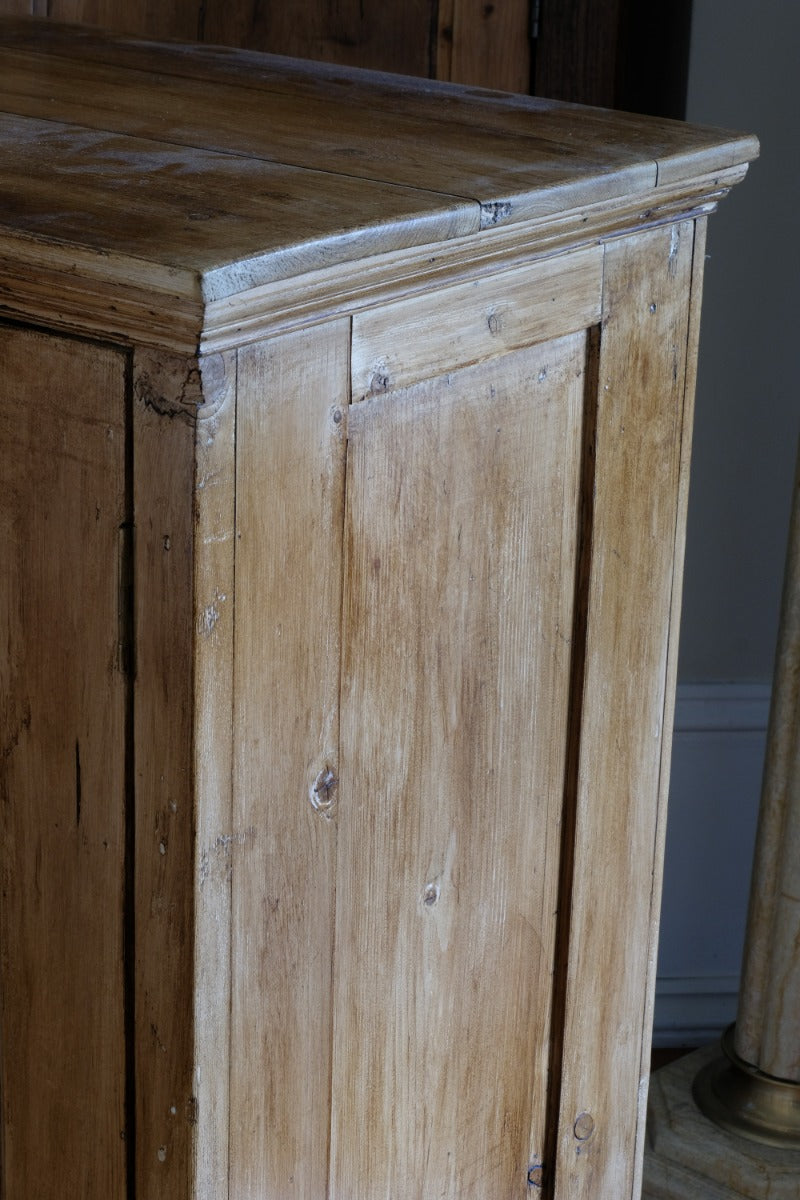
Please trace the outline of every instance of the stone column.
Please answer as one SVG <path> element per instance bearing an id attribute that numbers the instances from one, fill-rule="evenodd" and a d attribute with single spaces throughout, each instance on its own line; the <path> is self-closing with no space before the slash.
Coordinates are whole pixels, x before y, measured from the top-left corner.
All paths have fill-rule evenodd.
<path id="1" fill-rule="evenodd" d="M 703 1112 L 727 1129 L 768 1143 L 800 1148 L 800 455 L 795 483 L 762 792 L 736 1026 L 723 1037 L 723 1057 L 698 1074 L 693 1094 Z"/>
<path id="2" fill-rule="evenodd" d="M 754 864 L 734 1049 L 739 1057 L 770 1076 L 800 1084 L 800 461 L 799 457 L 792 514 L 759 823 Z"/>
<path id="3" fill-rule="evenodd" d="M 800 460 L 798 455 L 762 792 L 736 1025 L 723 1036 L 721 1047 L 706 1048 L 656 1073 L 652 1080 L 643 1194 L 644 1200 L 723 1200 L 746 1197 L 756 1200 L 797 1200 L 800 1192 Z"/>

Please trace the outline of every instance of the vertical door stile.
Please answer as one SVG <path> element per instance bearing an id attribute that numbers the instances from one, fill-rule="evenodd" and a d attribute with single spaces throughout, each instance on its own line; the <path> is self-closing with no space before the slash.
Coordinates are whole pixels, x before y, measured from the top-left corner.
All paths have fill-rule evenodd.
<path id="1" fill-rule="evenodd" d="M 694 223 L 689 221 L 626 237 L 606 246 L 602 329 L 599 360 L 595 493 L 577 784 L 575 842 L 565 1006 L 564 1055 L 557 1137 L 554 1200 L 592 1200 L 598 1196 L 632 1197 L 636 1174 L 635 1157 L 647 1080 L 643 1058 L 649 1003 L 642 980 L 652 981 L 654 946 L 653 904 L 660 877 L 652 859 L 663 835 L 664 770 L 661 753 L 669 737 L 669 711 L 674 699 L 674 642 L 668 635 L 680 580 L 673 562 L 679 510 L 679 480 L 685 491 L 686 455 L 683 440 Z"/>
<path id="2" fill-rule="evenodd" d="M 690 298 L 688 316 L 686 361 L 683 379 L 682 416 L 673 560 L 662 738 L 653 862 L 653 875 L 647 941 L 650 951 L 647 966 L 638 1112 L 632 1196 L 639 1196 L 641 1188 L 650 1068 L 650 1055 L 655 997 L 658 941 L 662 893 L 675 700 L 678 668 L 679 636 L 683 591 L 682 585 L 685 555 L 690 476 L 702 293 L 705 264 L 707 217 L 697 217 L 693 225 Z M 688 223 L 680 227 L 685 238 L 690 227 Z"/>
<path id="3" fill-rule="evenodd" d="M 122 1200 L 126 1194 L 125 1029 L 124 941 L 127 682 L 120 659 L 119 539 L 131 513 L 127 510 L 125 405 L 128 357 L 122 348 L 0 324 L 0 563 L 0 994 L 0 1097 L 2 1101 L 4 1195 L 53 1199 L 68 1194 L 92 1200 Z"/>
<path id="4" fill-rule="evenodd" d="M 574 884 L 578 778 L 581 740 L 581 722 L 586 661 L 586 645 L 594 512 L 598 377 L 601 331 L 599 324 L 587 329 L 585 384 L 582 415 L 580 463 L 577 505 L 577 527 L 568 701 L 565 730 L 565 753 L 563 799 L 560 828 L 559 867 L 552 987 L 553 1024 L 549 1054 L 545 1155 L 541 1175 L 541 1186 L 546 1196 L 552 1195 L 557 1160 L 560 1095 L 564 1071 L 565 1039 L 565 999 L 568 975 L 573 888 Z"/>
<path id="5" fill-rule="evenodd" d="M 231 966 L 232 816 L 232 768 L 234 728 L 235 488 L 237 352 L 232 351 L 199 360 L 203 404 L 196 415 L 194 476 L 194 590 L 193 767 L 195 794 L 195 847 L 193 885 L 195 896 L 194 996 L 194 1077 L 190 1114 L 194 1124 L 194 1196 L 228 1200 L 229 1081 L 231 1046 Z"/>
<path id="6" fill-rule="evenodd" d="M 342 557 L 346 416 L 349 397 L 349 319 L 343 319 L 258 342 L 239 351 L 236 451 L 237 458 L 234 784 L 232 825 L 229 834 L 232 857 L 232 959 L 230 1193 L 239 1200 L 288 1195 L 317 1200 L 327 1192 L 330 1132 L 332 1017 L 331 989 L 337 830 L 339 818 L 339 712 Z"/>
<path id="7" fill-rule="evenodd" d="M 195 524 L 195 443 L 208 388 L 196 358 L 143 347 L 134 350 L 132 377 L 132 474 L 134 530 L 135 660 L 133 739 L 133 787 L 135 802 L 130 839 L 133 1009 L 135 1137 L 128 1150 L 135 1157 L 134 1194 L 184 1200 L 190 1192 L 197 1111 L 192 1065 L 196 1030 L 194 1006 L 195 921 L 194 681 L 196 635 L 194 615 Z"/>

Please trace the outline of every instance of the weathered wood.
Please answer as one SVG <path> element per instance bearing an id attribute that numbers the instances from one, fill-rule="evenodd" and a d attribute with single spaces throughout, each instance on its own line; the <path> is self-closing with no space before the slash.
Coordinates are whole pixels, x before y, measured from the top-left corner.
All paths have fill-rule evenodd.
<path id="1" fill-rule="evenodd" d="M 349 322 L 340 322 L 263 343 L 240 352 L 237 418 L 236 594 L 234 724 L 232 1013 L 230 1124 L 230 1185 L 232 1197 L 295 1196 L 313 1200 L 327 1193 L 331 1038 L 334 928 L 337 813 L 340 799 L 339 694 L 345 432 L 347 427 Z"/>
<path id="2" fill-rule="evenodd" d="M 246 47 L 280 54 L 421 76 L 431 73 L 432 61 L 431 40 L 434 0 L 406 0 L 402 3 L 386 3 L 381 0 L 339 0 L 334 4 L 312 0 L 302 0 L 289 6 L 278 3 L 265 4 L 244 0 L 233 6 L 225 0 L 208 0 L 202 7 L 202 40 Z"/>
<path id="3" fill-rule="evenodd" d="M 199 13 L 202 8 L 201 0 L 169 0 L 165 3 L 154 3 L 150 0 L 46 0 L 46 9 L 43 0 L 33 1 L 45 10 L 40 13 L 58 22 L 80 22 L 113 30 L 118 33 L 157 38 L 180 38 L 188 40 L 201 36 Z"/>
<path id="4" fill-rule="evenodd" d="M 376 306 L 354 317 L 351 366 L 353 399 L 408 385 L 436 374 L 441 368 L 445 343 L 449 365 L 453 368 L 477 363 L 527 345 L 588 327 L 600 318 L 602 277 L 602 250 L 595 248 L 574 254 L 567 263 L 555 259 L 443 289 L 386 306 Z"/>
<path id="5" fill-rule="evenodd" d="M 503 0 L 499 3 L 487 3 L 483 0 L 439 0 L 436 77 L 466 84 L 518 93 L 529 92 L 531 64 L 530 24 L 531 16 L 529 0 Z"/>
<path id="6" fill-rule="evenodd" d="M 690 189 L 676 183 L 662 193 L 662 202 L 646 211 L 644 224 L 640 207 L 630 200 L 583 207 L 570 212 L 558 221 L 511 226 L 482 239 L 460 238 L 438 247 L 435 256 L 424 246 L 410 252 L 394 252 L 365 259 L 356 275 L 349 264 L 306 273 L 300 280 L 281 280 L 209 303 L 206 307 L 202 344 L 207 350 L 222 349 L 284 329 L 351 313 L 355 316 L 372 306 L 425 295 L 431 289 L 464 282 L 477 283 L 494 273 L 562 253 L 577 252 L 602 241 L 691 216 L 699 219 L 712 212 L 731 186 L 744 177 L 744 168 L 735 168 L 722 174 L 698 179 Z M 23 280 L 17 287 L 18 292 L 26 286 Z"/>
<path id="7" fill-rule="evenodd" d="M 675 544 L 689 316 L 689 287 L 693 256 L 693 225 L 685 222 L 607 246 L 598 388 L 587 634 L 577 783 L 575 844 L 564 1031 L 565 1048 L 589 1040 L 593 1053 L 584 1056 L 565 1052 L 562 1067 L 555 1188 L 556 1200 L 587 1200 L 599 1196 L 631 1197 L 641 1092 L 648 1082 L 643 1062 L 647 993 L 641 982 L 651 978 L 654 949 L 652 938 L 653 852 L 664 818 L 659 802 L 665 712 L 675 700 L 668 692 L 669 619 L 673 601 Z"/>
<path id="8" fill-rule="evenodd" d="M 129 450 L 133 464 L 133 530 L 135 549 L 132 585 L 143 600 L 136 603 L 131 669 L 135 672 L 133 731 L 136 822 L 131 854 L 134 876 L 130 898 L 135 950 L 135 1017 L 136 1193 L 180 1200 L 190 1194 L 189 1170 L 195 1119 L 192 1072 L 193 1026 L 193 889 L 192 866 L 194 831 L 192 663 L 194 425 L 202 398 L 196 361 L 137 349 L 133 364 L 133 417 Z"/>
<path id="9" fill-rule="evenodd" d="M 658 941 L 661 909 L 673 727 L 678 668 L 679 633 L 683 591 L 682 585 L 686 543 L 690 472 L 702 296 L 705 261 L 707 221 L 699 218 L 694 224 L 687 341 L 682 409 L 682 426 L 678 478 L 669 633 L 666 663 L 665 698 L 662 734 L 661 757 L 649 923 L 647 942 L 650 950 L 644 994 L 643 1039 L 633 1187 L 633 1196 L 638 1197 L 642 1186 L 642 1167 L 646 1135 L 648 1095 L 645 1081 L 650 1069 L 651 1031 L 655 1001 Z"/>
<path id="10" fill-rule="evenodd" d="M 2 20 L 0 107 L 0 197 L 14 234 L 0 237 L 3 297 L 13 296 L 16 316 L 83 330 L 82 311 L 96 329 L 177 349 L 195 349 L 207 314 L 205 349 L 233 349 L 238 327 L 247 321 L 251 338 L 263 336 L 273 290 L 284 280 L 322 272 L 327 298 L 342 287 L 336 268 L 348 267 L 350 292 L 372 259 L 436 244 L 440 253 L 507 253 L 506 233 L 541 251 L 583 244 L 683 212 L 705 211 L 737 179 L 756 150 L 754 139 L 612 113 L 582 110 L 549 102 L 375 75 L 215 49 L 186 52 L 169 45 L 139 45 L 89 31 L 67 32 L 48 22 Z M 26 172 L 19 173 L 16 145 L 26 145 Z M 608 205 L 618 214 L 606 227 L 602 221 Z M 169 138 L 164 140 L 164 112 L 169 112 Z M 149 298 L 139 285 L 152 276 Z M 294 305 L 306 289 L 294 288 Z M 428 253 L 428 271 L 439 257 Z M 56 169 L 60 188 L 50 187 Z"/>
<path id="11" fill-rule="evenodd" d="M 669 4 L 642 6 L 622 0 L 560 0 L 557 4 L 545 3 L 540 6 L 533 57 L 532 92 L 559 100 L 681 119 L 685 108 L 691 10 L 691 0 L 674 0 Z"/>
<path id="12" fill-rule="evenodd" d="M 272 58 L 245 57 L 240 62 L 219 51 L 198 47 L 195 61 L 157 44 L 145 52 L 134 43 L 110 43 L 100 35 L 81 48 L 79 73 L 75 69 L 76 44 L 61 37 L 32 38 L 27 24 L 10 23 L 1 54 L 5 107 L 23 115 L 51 120 L 54 100 L 61 111 L 87 127 L 159 139 L 165 104 L 171 112 L 171 141 L 196 146 L 199 133 L 206 148 L 458 195 L 497 205 L 538 186 L 537 213 L 543 212 L 544 195 L 557 186 L 564 204 L 570 201 L 564 186 L 580 177 L 598 200 L 619 193 L 620 184 L 642 191 L 657 182 L 731 165 L 730 137 L 723 156 L 718 131 L 600 110 L 583 111 L 576 122 L 574 107 L 536 98 L 480 93 L 464 88 L 417 84 L 390 76 L 331 69 L 323 82 L 298 63 Z M 30 52 L 46 53 L 51 66 L 45 80 L 30 75 Z M 415 121 L 426 120 L 426 138 L 421 141 Z M 386 154 L 388 138 L 396 153 Z"/>
<path id="13" fill-rule="evenodd" d="M 623 36 L 625 0 L 562 0 L 557 4 L 545 4 L 542 8 L 534 55 L 534 89 L 539 95 L 591 105 L 616 107 Z"/>
<path id="14" fill-rule="evenodd" d="M 331 1195 L 346 1198 L 354 1180 L 366 1180 L 373 1194 L 419 1194 L 455 1197 L 526 1196 L 528 1166 L 544 1152 L 551 981 L 573 594 L 585 337 L 582 333 L 353 406 L 349 422 L 346 598 L 344 613 L 343 731 L 337 896 Z"/>
<path id="15" fill-rule="evenodd" d="M 199 1198 L 228 1196 L 230 1018 L 232 990 L 231 967 L 231 874 L 237 846 L 233 835 L 233 641 L 235 597 L 236 417 L 236 354 L 232 353 L 198 360 L 203 405 L 198 409 L 194 446 L 194 520 L 193 667 L 194 707 L 193 752 L 195 841 L 192 862 L 192 893 L 194 897 L 194 1116 L 196 1123 L 194 1149 L 194 1193 Z"/>
<path id="16" fill-rule="evenodd" d="M 121 255 L 178 266 L 205 277 L 207 298 L 270 279 L 286 277 L 322 265 L 401 246 L 417 245 L 476 231 L 481 220 L 476 202 L 322 172 L 311 172 L 258 158 L 238 156 L 141 138 L 133 140 L 51 121 L 7 116 L 0 127 L 0 193 L 3 197 L 5 220 L 29 235 L 71 240 L 97 251 L 110 246 Z M 23 142 L 27 146 L 25 175 L 21 178 L 9 149 Z M 59 156 L 59 187 L 55 206 L 52 184 L 53 154 Z"/>
<path id="17" fill-rule="evenodd" d="M 2 946 L 1 1065 L 3 1196 L 121 1200 L 126 1196 L 126 1150 L 133 1154 L 131 1113 L 126 1113 L 126 990 L 123 967 L 126 858 L 126 821 L 131 821 L 132 783 L 126 751 L 128 688 L 124 667 L 125 614 L 120 612 L 121 529 L 128 518 L 125 473 L 126 355 L 98 345 L 0 326 L 0 647 L 0 942 Z"/>
<path id="18" fill-rule="evenodd" d="M 17 326 L 3 336 L 0 527 L 12 564 L 5 622 L 3 779 L 34 799 L 4 811 L 2 936 L 4 1188 L 16 1190 L 38 1143 L 43 1101 L 20 1092 L 24 1049 L 70 1116 L 33 1169 L 37 1195 L 81 1194 L 191 1200 L 439 1195 L 460 1200 L 526 1195 L 542 1182 L 556 1200 L 633 1200 L 637 1189 L 667 767 L 702 246 L 692 229 L 746 170 L 754 140 L 528 99 L 223 50 L 143 44 L 18 20 L 0 20 L 0 304 Z M 88 780 L 98 771 L 110 848 L 91 863 L 59 856 L 63 831 L 49 828 L 61 795 L 89 835 Z M 76 996 L 103 1045 L 74 1071 Z M 57 732 L 85 719 L 63 749 L 23 703 L 30 692 Z M 43 947 L 53 960 L 47 1004 L 30 979 Z M 85 1096 L 103 1104 L 87 1150 Z M 9 883 L 9 871 L 29 880 L 33 907 Z"/>

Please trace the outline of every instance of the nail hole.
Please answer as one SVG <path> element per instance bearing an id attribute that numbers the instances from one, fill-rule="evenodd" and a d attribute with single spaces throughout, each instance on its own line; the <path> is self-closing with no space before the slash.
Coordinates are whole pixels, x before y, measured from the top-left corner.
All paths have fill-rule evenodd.
<path id="1" fill-rule="evenodd" d="M 543 1164 L 532 1164 L 528 1171 L 527 1182 L 530 1187 L 540 1188 L 543 1186 L 544 1172 Z"/>

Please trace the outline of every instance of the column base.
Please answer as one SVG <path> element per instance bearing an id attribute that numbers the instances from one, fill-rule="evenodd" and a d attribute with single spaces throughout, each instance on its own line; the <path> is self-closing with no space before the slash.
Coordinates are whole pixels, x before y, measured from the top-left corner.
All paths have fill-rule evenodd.
<path id="1" fill-rule="evenodd" d="M 781 1149 L 736 1136 L 718 1127 L 701 1113 L 691 1094 L 696 1075 L 720 1055 L 719 1043 L 685 1057 L 653 1074 L 651 1078 L 642 1200 L 797 1200 L 800 1195 L 800 1151 Z"/>

